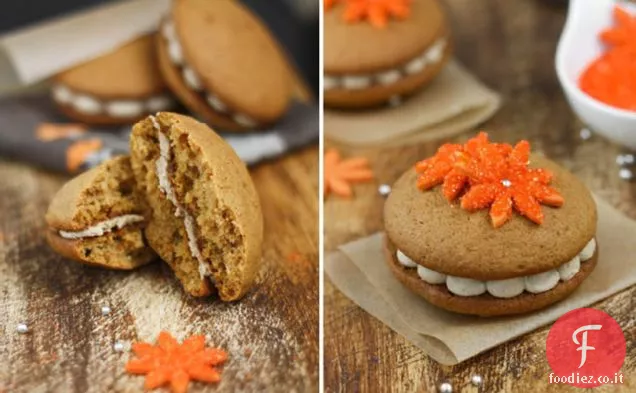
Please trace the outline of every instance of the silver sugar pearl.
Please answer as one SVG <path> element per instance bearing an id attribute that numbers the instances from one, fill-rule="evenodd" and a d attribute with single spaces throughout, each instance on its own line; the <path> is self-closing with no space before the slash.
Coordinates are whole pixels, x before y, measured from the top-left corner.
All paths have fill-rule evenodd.
<path id="1" fill-rule="evenodd" d="M 501 182 L 501 183 L 504 187 L 509 188 L 511 185 L 511 181 L 507 179 L 503 179 Z"/>
<path id="2" fill-rule="evenodd" d="M 623 166 L 625 164 L 623 155 L 621 155 L 619 154 L 616 158 L 616 164 L 620 166 Z"/>
<path id="3" fill-rule="evenodd" d="M 110 314 L 111 310 L 112 309 L 108 306 L 102 306 L 101 309 L 101 313 L 104 317 L 105 316 L 109 314 Z"/>
<path id="4" fill-rule="evenodd" d="M 390 185 L 386 184 L 383 184 L 379 186 L 378 191 L 381 196 L 386 197 L 390 194 L 392 190 Z"/>
<path id="5" fill-rule="evenodd" d="M 634 164 L 635 159 L 633 154 L 620 154 L 616 157 L 616 161 L 617 165 L 621 166 L 626 165 L 630 165 Z"/>
<path id="6" fill-rule="evenodd" d="M 119 352 L 123 352 L 125 348 L 124 343 L 120 341 L 116 341 L 113 346 L 114 351 Z"/>
<path id="7" fill-rule="evenodd" d="M 25 334 L 29 332 L 29 329 L 27 325 L 23 323 L 19 323 L 16 328 L 17 332 L 21 334 Z"/>
<path id="8" fill-rule="evenodd" d="M 471 381 L 472 385 L 477 386 L 481 386 L 483 382 L 482 377 L 479 375 L 474 375 L 471 377 Z"/>
<path id="9" fill-rule="evenodd" d="M 626 180 L 632 180 L 633 178 L 633 173 L 630 169 L 626 168 L 621 168 L 618 174 L 621 179 Z"/>
<path id="10" fill-rule="evenodd" d="M 587 140 L 591 138 L 592 134 L 590 130 L 586 128 L 584 128 L 580 130 L 580 138 L 583 140 Z"/>
<path id="11" fill-rule="evenodd" d="M 453 388 L 451 384 L 447 382 L 443 382 L 445 383 L 440 384 L 438 389 L 440 393 L 451 393 L 453 392 Z"/>

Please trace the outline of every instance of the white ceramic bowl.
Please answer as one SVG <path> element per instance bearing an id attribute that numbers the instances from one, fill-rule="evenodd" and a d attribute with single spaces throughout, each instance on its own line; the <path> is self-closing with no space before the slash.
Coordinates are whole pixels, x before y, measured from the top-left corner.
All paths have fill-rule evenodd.
<path id="1" fill-rule="evenodd" d="M 604 0 L 570 0 L 567 20 L 558 45 L 555 62 L 557 74 L 568 101 L 575 112 L 588 127 L 598 133 L 617 143 L 636 150 L 636 112 L 624 110 L 610 106 L 593 98 L 580 90 L 578 86 L 578 79 L 588 64 L 602 53 L 603 47 L 598 38 L 599 32 L 614 24 L 612 13 L 614 6 L 618 4 L 630 11 L 636 11 L 636 5 L 620 1 Z"/>

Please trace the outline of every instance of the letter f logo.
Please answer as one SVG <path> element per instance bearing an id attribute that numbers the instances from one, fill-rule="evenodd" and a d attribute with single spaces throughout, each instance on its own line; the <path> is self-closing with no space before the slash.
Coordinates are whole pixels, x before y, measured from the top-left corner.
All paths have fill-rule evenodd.
<path id="1" fill-rule="evenodd" d="M 601 330 L 602 325 L 586 325 L 580 327 L 574 331 L 572 335 L 572 339 L 575 344 L 580 345 L 577 349 L 577 351 L 581 351 L 581 362 L 578 368 L 581 368 L 585 364 L 586 360 L 586 355 L 588 350 L 595 350 L 595 348 L 587 345 L 588 330 Z M 582 339 L 580 343 L 578 339 L 577 335 L 582 332 Z"/>

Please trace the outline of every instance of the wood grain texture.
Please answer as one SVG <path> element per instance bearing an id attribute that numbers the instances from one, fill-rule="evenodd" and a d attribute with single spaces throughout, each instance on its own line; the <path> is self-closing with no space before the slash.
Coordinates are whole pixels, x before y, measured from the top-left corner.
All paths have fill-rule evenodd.
<path id="1" fill-rule="evenodd" d="M 265 242 L 263 260 L 258 286 L 240 302 L 225 304 L 214 298 L 199 300 L 187 296 L 164 263 L 156 263 L 131 273 L 107 271 L 83 266 L 54 254 L 44 241 L 44 214 L 50 199 L 66 179 L 19 164 L 0 160 L 0 392 L 142 392 L 143 377 L 125 375 L 123 367 L 129 356 L 127 351 L 120 353 L 113 350 L 113 343 L 120 339 L 127 347 L 134 340 L 148 340 L 154 342 L 161 328 L 181 339 L 193 333 L 207 334 L 208 342 L 228 350 L 230 358 L 223 370 L 223 380 L 218 386 L 193 383 L 190 392 L 316 391 L 318 385 L 318 152 L 315 147 L 254 167 L 251 172 L 260 196 L 265 218 Z M 22 335 L 16 332 L 16 325 L 22 322 L 28 323 L 30 333 Z M 111 314 L 102 317 L 100 310 L 106 304 L 112 308 Z"/>
<path id="2" fill-rule="evenodd" d="M 629 216 L 636 219 L 636 184 L 619 180 L 615 157 L 623 150 L 598 136 L 584 142 L 579 138 L 580 124 L 566 103 L 557 80 L 553 64 L 557 41 L 565 19 L 565 2 L 530 0 L 519 1 L 491 0 L 486 1 L 448 0 L 444 4 L 450 15 L 457 46 L 457 58 L 483 81 L 503 95 L 503 108 L 481 128 L 489 131 L 493 139 L 514 142 L 521 138 L 529 138 L 534 148 L 567 167 L 583 180 L 590 189 Z M 431 360 L 420 350 L 358 307 L 339 292 L 327 278 L 325 284 L 325 388 L 327 392 L 390 392 L 434 392 L 440 382 L 450 381 L 457 392 L 556 392 L 581 390 L 561 385 L 548 385 L 548 376 L 551 371 L 545 359 L 545 344 L 548 328 L 543 328 L 498 347 L 457 366 L 443 367 Z M 325 203 L 325 250 L 332 250 L 339 245 L 382 229 L 382 213 L 383 199 L 376 192 L 378 184 L 393 183 L 414 161 L 433 154 L 442 141 L 438 141 L 415 146 L 386 149 L 342 149 L 344 155 L 362 155 L 368 157 L 377 176 L 377 183 L 355 186 L 356 199 L 348 201 L 329 196 Z M 599 392 L 636 391 L 636 330 L 634 316 L 636 312 L 636 288 L 632 288 L 594 305 L 615 317 L 624 331 L 627 343 L 627 358 L 622 370 L 626 384 L 618 386 L 607 385 L 594 390 Z M 485 384 L 479 389 L 470 385 L 472 374 L 482 375 Z M 456 141 L 464 141 L 475 132 L 468 132 L 456 137 Z"/>

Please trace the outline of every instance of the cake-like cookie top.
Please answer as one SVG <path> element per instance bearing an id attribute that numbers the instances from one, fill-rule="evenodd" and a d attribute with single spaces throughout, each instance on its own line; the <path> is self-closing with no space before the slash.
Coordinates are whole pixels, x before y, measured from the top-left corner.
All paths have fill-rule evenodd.
<path id="1" fill-rule="evenodd" d="M 443 11 L 436 0 L 413 0 L 409 5 L 408 15 L 402 18 L 393 18 L 387 21 L 387 25 L 383 28 L 378 28 L 369 23 L 351 23 L 346 20 L 346 12 L 353 2 L 364 3 L 365 1 L 342 0 L 334 3 L 324 14 L 324 69 L 327 74 L 350 74 L 374 72 L 381 70 L 396 68 L 415 58 L 447 32 L 446 21 Z"/>
<path id="2" fill-rule="evenodd" d="M 144 208 L 143 200 L 137 193 L 130 163 L 129 156 L 119 156 L 103 163 L 81 174 L 65 184 L 52 199 L 45 217 L 48 225 L 56 230 L 71 231 L 80 231 L 97 223 L 129 214 L 141 214 Z"/>
<path id="3" fill-rule="evenodd" d="M 491 214 L 491 203 L 482 203 L 481 209 L 471 209 L 463 200 L 471 191 L 471 184 L 453 194 L 452 186 L 435 186 L 425 192 L 421 175 L 412 167 L 394 184 L 392 192 L 385 205 L 384 216 L 387 235 L 399 250 L 421 265 L 442 273 L 482 280 L 503 279 L 533 274 L 553 269 L 567 262 L 577 255 L 594 236 L 596 229 L 596 207 L 589 191 L 575 176 L 548 159 L 531 154 L 529 166 L 530 170 L 541 168 L 552 175 L 548 186 L 559 196 L 553 202 L 561 207 L 539 206 L 542 219 L 532 221 L 526 213 L 511 212 L 509 218 L 495 228 L 496 221 Z M 536 204 L 533 204 L 532 213 L 536 215 Z"/>
<path id="4" fill-rule="evenodd" d="M 75 91 L 96 96 L 102 99 L 128 99 L 145 98 L 152 95 L 164 92 L 167 88 L 160 74 L 156 59 L 153 35 L 148 35 L 139 38 L 111 52 L 72 68 L 59 74 L 54 78 L 55 82 L 63 85 Z"/>
<path id="5" fill-rule="evenodd" d="M 258 195 L 246 167 L 228 143 L 205 124 L 187 116 L 168 112 L 161 112 L 135 124 L 131 138 L 131 161 L 137 184 L 143 192 L 152 211 L 144 232 L 150 245 L 173 269 L 187 291 L 195 296 L 205 296 L 211 293 L 211 277 L 221 299 L 228 301 L 239 299 L 252 287 L 261 264 L 261 250 L 263 235 L 263 218 Z"/>
<path id="6" fill-rule="evenodd" d="M 283 113 L 291 99 L 291 82 L 285 60 L 280 47 L 264 24 L 252 13 L 238 2 L 230 0 L 181 0 L 175 2 L 170 16 L 175 27 L 175 32 L 182 48 L 184 60 L 196 73 L 205 89 L 214 93 L 228 106 L 237 112 L 243 113 L 262 122 L 274 121 Z"/>

